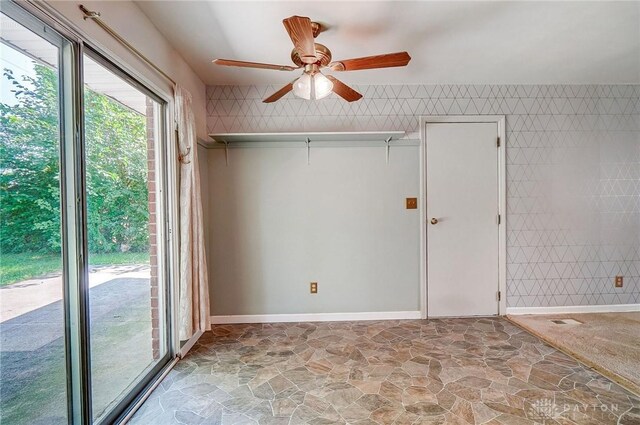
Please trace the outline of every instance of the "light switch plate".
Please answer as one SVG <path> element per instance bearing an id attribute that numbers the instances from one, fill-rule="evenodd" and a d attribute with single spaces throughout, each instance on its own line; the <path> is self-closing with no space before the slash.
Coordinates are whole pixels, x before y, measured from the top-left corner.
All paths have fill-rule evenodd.
<path id="1" fill-rule="evenodd" d="M 417 198 L 406 198 L 406 209 L 417 209 Z"/>

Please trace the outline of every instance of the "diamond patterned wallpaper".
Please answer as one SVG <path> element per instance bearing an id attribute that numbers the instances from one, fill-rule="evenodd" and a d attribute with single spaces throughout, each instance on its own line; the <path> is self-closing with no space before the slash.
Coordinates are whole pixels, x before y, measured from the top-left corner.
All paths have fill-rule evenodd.
<path id="1" fill-rule="evenodd" d="M 261 99 L 279 88 L 274 86 L 211 86 L 207 88 L 207 123 L 209 132 L 260 132 L 405 130 L 410 138 L 418 138 L 418 117 L 422 115 L 461 115 L 494 114 L 507 115 L 507 302 L 509 307 L 530 307 L 640 303 L 640 85 L 587 86 L 581 85 L 502 86 L 479 85 L 387 85 L 383 86 L 355 86 L 365 97 L 350 105 L 334 95 L 316 102 L 303 101 L 290 94 L 275 104 L 262 104 Z M 613 288 L 614 275 L 624 275 L 624 288 Z"/>

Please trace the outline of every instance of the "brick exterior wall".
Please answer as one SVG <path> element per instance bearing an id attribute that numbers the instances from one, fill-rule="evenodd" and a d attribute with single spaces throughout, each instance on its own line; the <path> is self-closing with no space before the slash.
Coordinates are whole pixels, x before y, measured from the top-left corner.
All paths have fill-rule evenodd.
<path id="1" fill-rule="evenodd" d="M 160 358 L 160 312 L 158 272 L 157 225 L 157 219 L 156 212 L 157 204 L 156 181 L 155 142 L 154 103 L 150 98 L 147 98 L 146 104 L 147 157 L 148 175 L 148 183 L 149 237 L 150 273 L 150 299 L 152 330 L 152 347 L 153 359 L 156 360 Z"/>

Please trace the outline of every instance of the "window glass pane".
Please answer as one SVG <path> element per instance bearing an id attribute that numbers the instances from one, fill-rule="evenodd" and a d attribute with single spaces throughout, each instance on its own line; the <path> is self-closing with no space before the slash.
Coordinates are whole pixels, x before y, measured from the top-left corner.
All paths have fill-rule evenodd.
<path id="1" fill-rule="evenodd" d="M 162 301 L 164 292 L 159 279 L 158 267 L 156 202 L 158 197 L 157 189 L 156 133 L 159 104 L 142 92 L 90 57 L 84 56 L 86 166 L 89 262 L 91 361 L 93 407 L 94 420 L 102 418 L 131 391 L 132 387 L 143 379 L 167 351 Z"/>
<path id="2" fill-rule="evenodd" d="M 60 183 L 60 116 L 58 48 L 0 12 L 0 65 L 3 74 L 0 89 L 0 424 L 67 424 L 67 398 L 61 246 Z"/>

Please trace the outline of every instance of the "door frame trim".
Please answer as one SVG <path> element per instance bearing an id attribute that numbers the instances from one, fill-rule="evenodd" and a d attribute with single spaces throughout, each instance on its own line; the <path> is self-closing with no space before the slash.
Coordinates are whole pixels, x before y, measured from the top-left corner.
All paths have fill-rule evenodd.
<path id="1" fill-rule="evenodd" d="M 506 225 L 507 221 L 506 208 L 506 138 L 505 115 L 452 115 L 450 116 L 423 116 L 419 117 L 420 135 L 420 196 L 419 200 L 420 218 L 420 311 L 423 319 L 428 318 L 427 303 L 428 292 L 427 271 L 427 227 L 426 204 L 426 124 L 431 123 L 496 123 L 498 128 L 498 136 L 501 142 L 498 151 L 498 196 L 499 204 L 497 213 L 501 215 L 501 221 L 498 226 L 499 240 L 499 257 L 498 289 L 502 295 L 498 305 L 498 315 L 502 316 L 506 314 Z"/>

